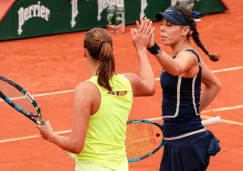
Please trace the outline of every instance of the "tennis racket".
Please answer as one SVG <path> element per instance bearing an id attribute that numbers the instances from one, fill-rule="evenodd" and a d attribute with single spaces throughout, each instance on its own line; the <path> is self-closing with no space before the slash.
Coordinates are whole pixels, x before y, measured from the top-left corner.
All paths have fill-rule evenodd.
<path id="1" fill-rule="evenodd" d="M 126 150 L 129 163 L 130 162 L 137 162 L 147 158 L 151 156 L 157 152 L 164 144 L 164 139 L 162 131 L 163 125 L 152 121 L 150 120 L 131 120 L 127 122 L 127 129 L 126 146 Z M 202 124 L 205 126 L 216 124 L 221 122 L 219 115 L 218 117 L 213 118 L 202 121 Z"/>
<path id="2" fill-rule="evenodd" d="M 128 160 L 128 162 L 137 162 L 147 158 L 151 156 L 157 152 L 164 144 L 164 139 L 162 131 L 163 126 L 164 125 L 150 120 L 131 120 L 127 122 L 127 131 L 126 140 L 125 145 L 126 143 L 126 149 Z M 221 120 L 219 116 L 213 118 L 201 121 L 203 125 L 206 126 L 217 124 L 221 122 Z M 69 152 L 65 152 L 71 159 L 75 158 L 76 155 Z"/>
<path id="3" fill-rule="evenodd" d="M 9 78 L 2 76 L 0 76 L 0 96 L 3 100 L 4 101 L 14 109 L 28 118 L 36 124 L 39 125 L 45 125 L 45 122 L 42 116 L 40 108 L 38 104 L 30 94 L 21 86 L 12 80 L 9 79 Z"/>

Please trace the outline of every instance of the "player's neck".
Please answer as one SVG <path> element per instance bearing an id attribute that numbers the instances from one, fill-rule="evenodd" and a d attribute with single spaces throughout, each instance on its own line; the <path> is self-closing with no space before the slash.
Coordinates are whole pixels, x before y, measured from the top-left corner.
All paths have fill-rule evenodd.
<path id="1" fill-rule="evenodd" d="M 93 76 L 97 75 L 97 71 L 99 66 L 98 65 L 98 61 L 97 63 L 93 62 L 90 64 L 91 75 Z"/>
<path id="2" fill-rule="evenodd" d="M 189 42 L 186 40 L 182 40 L 184 41 L 181 41 L 177 43 L 172 46 L 171 45 L 172 52 L 172 56 L 176 56 L 179 52 L 187 48 L 188 46 L 189 48 Z"/>

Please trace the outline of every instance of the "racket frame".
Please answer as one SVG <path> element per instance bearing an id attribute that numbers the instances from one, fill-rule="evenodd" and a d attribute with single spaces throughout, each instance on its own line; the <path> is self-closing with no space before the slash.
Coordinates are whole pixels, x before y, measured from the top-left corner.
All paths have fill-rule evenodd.
<path id="1" fill-rule="evenodd" d="M 164 144 L 164 137 L 161 142 L 157 148 L 156 148 L 151 152 L 150 153 L 140 157 L 136 158 L 128 159 L 128 162 L 137 162 L 147 158 L 151 156 L 157 152 Z M 216 116 L 218 117 L 215 117 L 208 119 L 202 121 L 202 125 L 205 126 L 213 125 L 218 124 L 222 122 L 220 116 Z M 152 124 L 158 126 L 161 130 L 162 133 L 163 126 L 164 125 L 150 120 L 129 120 L 128 122 L 127 120 L 127 124 L 139 123 L 143 123 L 141 122 Z"/>
<path id="2" fill-rule="evenodd" d="M 163 138 L 158 146 L 158 148 L 157 146 L 154 150 L 147 154 L 140 157 L 128 159 L 128 162 L 137 162 L 147 158 L 151 156 L 157 152 L 164 144 L 164 138 Z M 129 120 L 128 122 L 127 120 L 127 125 L 137 123 L 147 123 L 153 125 L 154 125 L 160 128 L 161 132 L 162 137 L 163 136 L 162 129 L 163 128 L 163 124 L 160 124 L 156 122 L 149 120 Z"/>
<path id="3" fill-rule="evenodd" d="M 38 125 L 45 125 L 45 122 L 42 115 L 41 110 L 38 104 L 32 96 L 21 86 L 12 80 L 3 76 L 0 76 L 0 80 L 4 81 L 14 87 L 22 94 L 28 99 L 35 108 L 37 112 L 37 115 L 33 115 L 33 114 L 28 112 L 24 110 L 19 106 L 17 105 L 1 91 L 0 92 L 0 97 L 8 104 L 13 108 L 24 115 Z M 37 119 L 38 117 L 40 120 L 40 121 Z"/>

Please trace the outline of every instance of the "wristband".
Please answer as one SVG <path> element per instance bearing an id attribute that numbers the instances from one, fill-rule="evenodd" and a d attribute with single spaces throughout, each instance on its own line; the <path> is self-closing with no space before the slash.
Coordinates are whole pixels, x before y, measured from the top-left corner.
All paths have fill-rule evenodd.
<path id="1" fill-rule="evenodd" d="M 146 49 L 151 53 L 151 54 L 155 56 L 159 56 L 161 54 L 162 50 L 155 41 L 154 44 L 152 47 Z"/>

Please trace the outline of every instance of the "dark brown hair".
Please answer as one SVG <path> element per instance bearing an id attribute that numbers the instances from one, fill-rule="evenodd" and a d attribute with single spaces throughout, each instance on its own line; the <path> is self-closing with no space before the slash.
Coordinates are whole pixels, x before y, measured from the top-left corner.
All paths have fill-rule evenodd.
<path id="1" fill-rule="evenodd" d="M 94 28 L 87 32 L 84 38 L 84 48 L 87 48 L 88 51 L 93 60 L 98 61 L 99 65 L 98 69 L 96 74 L 98 75 L 98 84 L 103 87 L 109 91 L 113 90 L 109 82 L 115 72 L 115 62 L 113 52 L 113 44 L 112 39 L 108 31 L 102 28 Z"/>
<path id="2" fill-rule="evenodd" d="M 190 28 L 192 32 L 191 36 L 198 47 L 200 47 L 207 56 L 209 56 L 210 59 L 215 62 L 219 60 L 220 59 L 220 55 L 218 54 L 213 54 L 209 53 L 207 49 L 205 47 L 201 41 L 199 37 L 200 36 L 198 30 L 197 32 L 197 27 L 192 14 L 192 11 L 189 10 L 185 8 L 178 6 L 174 5 L 176 6 L 172 6 L 176 9 L 185 17 L 185 19 L 191 23 L 191 27 Z M 189 33 L 188 38 L 190 35 Z"/>

